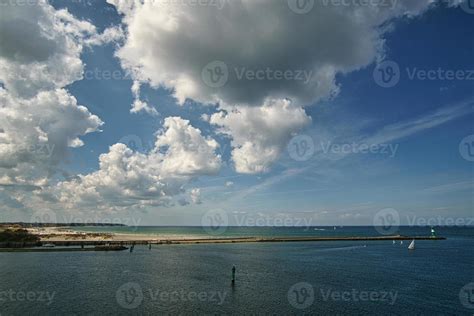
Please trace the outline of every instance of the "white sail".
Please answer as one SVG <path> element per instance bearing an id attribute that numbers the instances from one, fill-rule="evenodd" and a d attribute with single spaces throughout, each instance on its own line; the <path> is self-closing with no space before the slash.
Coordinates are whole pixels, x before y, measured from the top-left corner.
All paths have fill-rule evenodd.
<path id="1" fill-rule="evenodd" d="M 413 240 L 410 244 L 408 248 L 410 250 L 414 250 L 415 248 L 415 240 Z"/>

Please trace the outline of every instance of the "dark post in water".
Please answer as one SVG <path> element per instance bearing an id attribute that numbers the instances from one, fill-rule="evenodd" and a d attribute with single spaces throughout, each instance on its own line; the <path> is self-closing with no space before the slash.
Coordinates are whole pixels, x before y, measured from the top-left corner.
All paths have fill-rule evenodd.
<path id="1" fill-rule="evenodd" d="M 235 283 L 235 270 L 236 272 L 235 264 L 232 268 L 232 285 L 236 284 Z"/>

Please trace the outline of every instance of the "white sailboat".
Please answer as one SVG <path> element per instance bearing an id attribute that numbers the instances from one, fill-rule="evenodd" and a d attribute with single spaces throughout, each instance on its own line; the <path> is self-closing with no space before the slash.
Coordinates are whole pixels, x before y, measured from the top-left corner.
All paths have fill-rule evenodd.
<path id="1" fill-rule="evenodd" d="M 393 244 L 397 243 L 394 241 L 396 240 L 391 241 L 393 242 Z"/>
<path id="2" fill-rule="evenodd" d="M 409 246 L 408 249 L 410 250 L 414 250 L 415 248 L 415 240 L 412 240 L 412 241 Z"/>
<path id="3" fill-rule="evenodd" d="M 403 240 L 401 240 L 400 243 L 400 245 L 403 245 Z"/>

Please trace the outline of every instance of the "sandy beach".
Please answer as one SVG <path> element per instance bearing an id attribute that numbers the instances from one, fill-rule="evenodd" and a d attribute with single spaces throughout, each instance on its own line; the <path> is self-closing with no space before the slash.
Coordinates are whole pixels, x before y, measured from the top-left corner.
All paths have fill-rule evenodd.
<path id="1" fill-rule="evenodd" d="M 195 240 L 203 238 L 199 236 L 181 235 L 174 234 L 170 235 L 140 234 L 113 233 L 77 231 L 69 228 L 59 227 L 46 227 L 44 228 L 28 228 L 27 230 L 31 233 L 40 237 L 42 241 L 47 242 L 70 241 L 83 241 L 92 242 L 96 241 L 127 242 L 142 241 L 146 240 L 151 242 L 155 242 L 171 240 Z"/>

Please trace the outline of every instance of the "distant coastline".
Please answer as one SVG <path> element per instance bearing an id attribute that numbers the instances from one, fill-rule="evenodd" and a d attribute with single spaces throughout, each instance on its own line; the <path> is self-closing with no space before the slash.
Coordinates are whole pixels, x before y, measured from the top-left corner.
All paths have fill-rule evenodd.
<path id="1" fill-rule="evenodd" d="M 276 242 L 317 241 L 369 241 L 423 239 L 428 240 L 437 240 L 445 238 L 430 235 L 428 230 L 421 230 L 416 233 L 409 232 L 386 235 L 382 235 L 375 230 L 371 234 L 370 230 L 363 233 L 357 230 L 340 226 L 329 229 L 313 228 L 288 228 L 295 230 L 289 233 L 277 228 L 273 232 L 272 228 L 261 227 L 266 234 L 262 234 L 262 230 L 249 229 L 241 226 L 240 235 L 232 234 L 224 234 L 201 227 L 201 230 L 196 227 L 185 229 L 148 229 L 144 227 L 129 227 L 125 225 L 94 223 L 72 224 L 34 223 L 18 223 L 2 223 L 3 229 L 15 229 L 27 231 L 31 235 L 36 237 L 43 243 L 49 243 L 66 246 L 73 245 L 130 244 L 186 244 L 209 243 Z M 106 229 L 94 229 L 88 230 L 87 227 L 103 227 Z M 232 231 L 233 227 L 226 227 L 228 233 Z M 117 226 L 121 229 L 113 229 Z"/>

